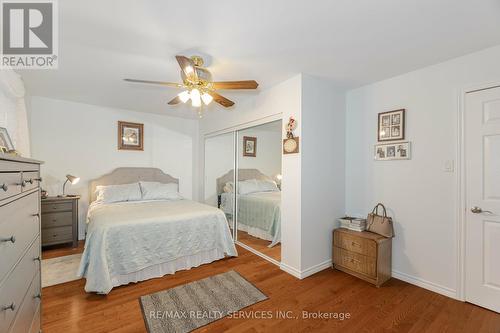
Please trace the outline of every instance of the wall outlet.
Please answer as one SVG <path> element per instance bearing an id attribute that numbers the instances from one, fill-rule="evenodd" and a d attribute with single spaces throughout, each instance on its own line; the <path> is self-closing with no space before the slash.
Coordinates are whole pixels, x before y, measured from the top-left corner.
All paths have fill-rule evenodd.
<path id="1" fill-rule="evenodd" d="M 446 160 L 444 166 L 444 172 L 454 172 L 454 160 Z"/>

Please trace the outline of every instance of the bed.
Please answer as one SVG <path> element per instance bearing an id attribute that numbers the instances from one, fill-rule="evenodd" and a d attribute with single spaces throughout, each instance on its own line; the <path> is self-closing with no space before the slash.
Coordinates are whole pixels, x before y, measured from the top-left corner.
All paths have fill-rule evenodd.
<path id="1" fill-rule="evenodd" d="M 109 174 L 90 182 L 90 204 L 87 220 L 87 233 L 85 247 L 80 264 L 78 276 L 86 278 L 85 291 L 106 294 L 117 286 L 163 276 L 218 260 L 228 256 L 238 256 L 224 213 L 214 207 L 188 200 L 146 200 L 106 203 L 96 201 L 96 186 L 101 185 L 115 185 L 135 183 L 140 181 L 178 184 L 178 180 L 155 168 L 118 168 Z"/>
<path id="2" fill-rule="evenodd" d="M 281 242 L 281 191 L 274 192 L 255 192 L 247 194 L 237 194 L 238 212 L 237 216 L 238 224 L 238 230 L 247 232 L 249 235 L 272 242 L 268 247 L 272 247 Z M 217 191 L 219 198 L 219 206 L 228 216 L 232 217 L 233 210 L 234 192 L 223 191 L 225 186 L 228 182 L 233 182 L 233 169 L 221 177 L 217 179 Z M 238 180 L 243 181 L 252 179 L 273 181 L 272 178 L 255 169 L 239 169 L 238 174 Z"/>

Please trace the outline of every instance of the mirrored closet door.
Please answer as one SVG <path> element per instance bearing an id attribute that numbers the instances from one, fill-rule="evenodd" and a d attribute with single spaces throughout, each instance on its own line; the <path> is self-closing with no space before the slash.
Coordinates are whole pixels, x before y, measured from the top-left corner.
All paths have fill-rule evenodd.
<path id="1" fill-rule="evenodd" d="M 281 184 L 282 162 L 282 122 L 280 120 L 237 131 L 237 199 L 236 203 L 237 231 L 237 240 L 246 245 L 279 262 L 281 261 Z"/>
<path id="2" fill-rule="evenodd" d="M 235 133 L 232 132 L 205 138 L 205 168 L 204 199 L 206 204 L 216 207 L 222 210 L 225 214 L 233 235 L 235 238 L 234 199 L 234 179 L 235 175 L 234 171 L 235 167 Z"/>
<path id="3" fill-rule="evenodd" d="M 281 262 L 281 196 L 282 122 L 280 120 L 232 132 L 205 137 L 205 203 L 221 209 L 225 214 L 236 241 L 259 252 L 277 262 Z"/>

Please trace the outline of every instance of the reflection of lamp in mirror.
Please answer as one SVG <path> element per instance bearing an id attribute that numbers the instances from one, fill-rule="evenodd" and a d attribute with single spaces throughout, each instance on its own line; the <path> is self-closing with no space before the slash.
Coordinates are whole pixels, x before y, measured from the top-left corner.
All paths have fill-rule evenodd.
<path id="1" fill-rule="evenodd" d="M 73 185 L 77 184 L 79 182 L 80 178 L 72 175 L 67 174 L 69 175 L 66 175 L 66 180 L 63 185 L 63 192 L 61 196 L 62 197 L 66 196 L 65 193 L 65 187 L 67 183 L 68 182 L 69 182 Z"/>
<path id="2" fill-rule="evenodd" d="M 277 174 L 276 176 L 275 174 L 275 178 L 274 176 L 277 185 L 280 190 L 281 190 L 281 186 L 282 174 Z"/>

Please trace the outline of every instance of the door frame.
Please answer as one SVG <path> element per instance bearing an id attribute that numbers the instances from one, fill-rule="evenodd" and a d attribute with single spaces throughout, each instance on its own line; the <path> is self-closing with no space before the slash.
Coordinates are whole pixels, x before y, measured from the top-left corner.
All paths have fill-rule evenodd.
<path id="1" fill-rule="evenodd" d="M 496 81 L 469 86 L 462 89 L 459 94 L 458 106 L 457 137 L 457 170 L 456 174 L 457 192 L 457 217 L 458 221 L 457 228 L 457 283 L 456 298 L 462 301 L 466 301 L 466 290 L 465 286 L 466 278 L 466 268 L 465 264 L 466 252 L 466 217 L 467 211 L 466 198 L 466 182 L 465 149 L 465 104 L 466 94 L 483 90 L 500 87 L 500 81 Z"/>

